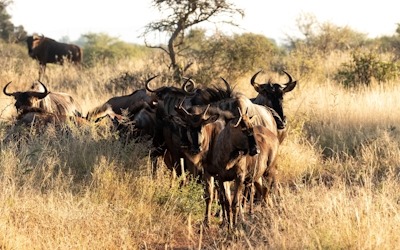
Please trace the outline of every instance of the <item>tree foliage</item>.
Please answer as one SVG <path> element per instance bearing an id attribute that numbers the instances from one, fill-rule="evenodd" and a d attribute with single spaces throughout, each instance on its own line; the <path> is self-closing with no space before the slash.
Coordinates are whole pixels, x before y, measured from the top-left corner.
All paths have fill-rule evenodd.
<path id="1" fill-rule="evenodd" d="M 163 18 L 157 21 L 152 22 L 145 26 L 145 30 L 142 35 L 145 40 L 146 45 L 152 48 L 156 48 L 160 49 L 168 55 L 170 61 L 168 65 L 168 68 L 172 69 L 175 81 L 180 81 L 182 75 L 187 67 L 181 67 L 178 61 L 182 50 L 185 49 L 185 30 L 205 21 L 213 22 L 214 21 L 224 22 L 235 26 L 234 19 L 236 15 L 244 16 L 243 10 L 236 8 L 234 4 L 226 0 L 152 0 L 153 7 L 159 10 L 163 15 Z M 167 45 L 152 45 L 148 44 L 146 37 L 153 32 L 162 34 L 166 34 L 169 38 Z M 222 19 L 217 21 L 217 17 Z"/>
<path id="2" fill-rule="evenodd" d="M 262 35 L 250 33 L 239 34 L 235 34 L 231 36 L 221 34 L 217 36 L 207 37 L 204 29 L 192 29 L 187 36 L 187 44 L 191 47 L 186 52 L 185 58 L 188 58 L 196 63 L 198 69 L 194 77 L 197 81 L 201 81 L 205 85 L 209 84 L 212 80 L 219 76 L 228 76 L 233 79 L 252 71 L 256 68 L 268 68 L 272 60 L 273 56 L 279 54 L 279 49 L 277 45 L 269 39 Z"/>
<path id="3" fill-rule="evenodd" d="M 14 2 L 11 0 L 0 0 L 0 37 L 3 41 L 10 42 L 15 42 L 18 36 L 25 37 L 27 33 L 26 32 L 23 27 L 24 26 L 14 26 L 14 25 L 11 21 L 11 15 L 9 15 L 6 8 Z"/>
<path id="4" fill-rule="evenodd" d="M 83 47 L 84 53 L 83 52 L 85 64 L 92 65 L 98 62 L 114 62 L 119 59 L 133 57 L 138 57 L 142 56 L 145 48 L 144 46 L 141 46 L 124 42 L 115 37 L 112 37 L 104 33 L 88 33 L 81 36 L 84 38 L 85 43 Z"/>
<path id="5" fill-rule="evenodd" d="M 366 34 L 358 32 L 347 26 L 342 27 L 330 22 L 319 22 L 313 13 L 302 13 L 296 20 L 296 26 L 302 37 L 298 37 L 291 35 L 286 35 L 289 42 L 289 46 L 291 49 L 295 48 L 297 43 L 305 43 L 308 47 L 314 51 L 313 53 L 317 52 L 326 55 L 336 50 L 345 50 L 355 48 L 361 46 L 366 40 Z"/>
<path id="6" fill-rule="evenodd" d="M 340 68 L 337 72 L 335 76 L 336 80 L 343 83 L 346 87 L 351 86 L 364 85 L 369 86 L 374 78 L 379 83 L 383 82 L 396 79 L 398 76 L 398 72 L 400 68 L 400 63 L 390 62 L 381 59 L 377 53 L 373 50 L 364 52 L 356 50 L 351 53 L 352 60 L 348 63 L 343 63 Z"/>

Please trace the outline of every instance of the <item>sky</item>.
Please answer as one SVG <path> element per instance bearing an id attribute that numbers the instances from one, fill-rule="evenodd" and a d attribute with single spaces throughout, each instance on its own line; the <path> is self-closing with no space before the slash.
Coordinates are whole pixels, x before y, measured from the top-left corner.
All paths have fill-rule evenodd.
<path id="1" fill-rule="evenodd" d="M 143 31 L 144 26 L 152 21 L 158 20 L 163 15 L 151 7 L 151 0 L 116 0 L 110 1 L 94 0 L 15 0 L 7 10 L 12 17 L 11 21 L 15 26 L 22 25 L 29 35 L 36 33 L 58 40 L 67 35 L 71 41 L 77 40 L 82 34 L 103 32 L 113 37 L 117 37 L 123 41 L 144 44 L 143 38 L 137 38 Z M 393 35 L 400 20 L 397 6 L 393 0 L 368 1 L 354 0 L 276 0 L 272 1 L 264 0 L 227 0 L 245 11 L 245 18 L 236 18 L 236 23 L 240 25 L 240 29 L 225 25 L 208 24 L 207 28 L 214 30 L 218 29 L 225 33 L 236 33 L 251 32 L 275 39 L 278 43 L 283 41 L 287 34 L 296 34 L 296 19 L 303 13 L 312 13 L 320 23 L 328 21 L 339 26 L 347 26 L 357 31 L 365 33 L 371 38 L 384 35 Z M 167 42 L 159 38 L 152 37 L 159 42 Z"/>

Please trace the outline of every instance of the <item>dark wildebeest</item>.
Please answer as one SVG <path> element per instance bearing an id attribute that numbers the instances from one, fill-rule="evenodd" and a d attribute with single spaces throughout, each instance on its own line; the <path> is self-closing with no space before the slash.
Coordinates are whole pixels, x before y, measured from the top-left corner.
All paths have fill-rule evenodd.
<path id="1" fill-rule="evenodd" d="M 41 88 L 43 88 L 43 92 L 40 92 L 32 90 L 21 92 L 20 91 L 9 93 L 7 92 L 7 88 L 12 82 L 8 82 L 3 89 L 3 93 L 8 96 L 12 96 L 16 99 L 15 105 L 17 112 L 21 112 L 21 110 L 31 107 L 35 107 L 40 108 L 49 113 L 52 113 L 56 115 L 81 116 L 82 110 L 79 104 L 69 95 L 65 93 L 57 92 L 49 92 L 44 84 L 40 82 Z M 38 86 L 33 88 L 39 88 Z"/>
<path id="2" fill-rule="evenodd" d="M 255 184 L 258 191 L 266 202 L 269 189 L 272 185 L 276 185 L 275 177 L 277 169 L 277 158 L 279 143 L 278 138 L 270 130 L 263 126 L 253 126 L 249 116 L 238 109 L 239 116 L 232 119 L 231 115 L 224 115 L 221 120 L 222 113 L 217 113 L 210 108 L 211 115 L 205 116 L 209 108 L 208 105 L 202 113 L 192 113 L 178 106 L 181 111 L 175 119 L 177 123 L 186 126 L 191 146 L 185 153 L 188 159 L 198 166 L 202 167 L 206 176 L 206 205 L 205 224 L 208 225 L 210 213 L 210 205 L 212 201 L 213 183 L 211 176 L 218 178 L 220 189 L 221 187 L 220 200 L 230 229 L 237 221 L 238 209 L 241 205 L 241 199 L 239 199 L 245 186 L 249 184 Z M 235 181 L 234 198 L 232 202 L 231 200 L 229 189 L 225 187 L 224 182 Z M 268 178 L 268 186 L 264 187 L 261 180 L 264 175 Z"/>
<path id="3" fill-rule="evenodd" d="M 139 131 L 139 136 L 143 137 L 144 136 L 148 136 L 152 139 L 155 135 L 156 129 L 156 107 L 152 107 L 147 103 L 143 103 L 139 111 L 134 114 L 133 118 L 130 119 L 132 124 L 133 125 L 135 130 Z"/>
<path id="4" fill-rule="evenodd" d="M 47 63 L 59 64 L 63 64 L 65 60 L 72 62 L 78 65 L 82 63 L 83 54 L 82 50 L 79 46 L 72 44 L 61 43 L 47 37 L 34 35 L 19 40 L 26 40 L 28 49 L 29 56 L 34 59 L 39 61 L 39 81 L 45 73 Z"/>
<path id="5" fill-rule="evenodd" d="M 271 108 L 272 112 L 276 112 L 278 114 L 274 116 L 278 126 L 279 140 L 282 142 L 286 136 L 286 118 L 283 111 L 283 98 L 284 94 L 291 91 L 296 87 L 297 81 L 293 81 L 293 80 L 289 73 L 282 71 L 287 75 L 289 79 L 287 83 L 284 84 L 272 83 L 270 79 L 267 83 L 261 84 L 255 82 L 257 75 L 263 70 L 259 70 L 251 79 L 251 84 L 258 93 L 257 97 L 251 99 L 253 103 L 265 106 Z"/>
<path id="6" fill-rule="evenodd" d="M 106 101 L 106 103 L 110 104 L 114 112 L 118 114 L 122 114 L 125 109 L 127 111 L 128 116 L 132 115 L 136 113 L 140 110 L 142 103 L 146 103 L 151 105 L 151 97 L 146 93 L 146 89 L 142 89 L 136 90 L 131 93 L 132 94 L 126 95 L 113 97 Z M 155 76 L 146 80 L 146 84 L 150 81 L 156 77 L 157 76 Z"/>
<path id="7" fill-rule="evenodd" d="M 175 174 L 179 175 L 183 174 L 183 166 L 181 166 L 181 158 L 185 158 L 180 148 L 186 144 L 187 138 L 181 138 L 180 127 L 172 121 L 171 117 L 177 115 L 174 109 L 182 100 L 186 101 L 184 105 L 190 105 L 188 97 L 193 96 L 195 92 L 190 92 L 191 88 L 187 85 L 191 82 L 191 79 L 187 79 L 184 83 L 181 88 L 170 86 L 165 86 L 155 89 L 151 89 L 149 85 L 149 81 L 147 81 L 145 86 L 147 91 L 151 92 L 152 103 L 156 103 L 156 119 L 155 134 L 153 142 L 156 149 L 154 153 L 154 157 L 158 156 L 162 156 L 167 167 Z M 156 76 L 151 79 L 154 79 Z"/>
<path id="8" fill-rule="evenodd" d="M 145 85 L 146 90 L 151 93 L 151 97 L 153 102 L 158 102 L 162 100 L 165 113 L 169 115 L 177 115 L 174 109 L 176 105 L 178 105 L 184 98 L 186 103 L 182 105 L 184 106 L 189 105 L 190 100 L 185 97 L 193 96 L 195 92 L 189 92 L 187 89 L 187 85 L 191 80 L 190 78 L 185 81 L 181 88 L 176 87 L 172 86 L 163 86 L 159 88 L 155 89 L 151 89 L 149 85 L 150 81 L 151 80 L 159 76 L 157 75 L 148 80 Z"/>

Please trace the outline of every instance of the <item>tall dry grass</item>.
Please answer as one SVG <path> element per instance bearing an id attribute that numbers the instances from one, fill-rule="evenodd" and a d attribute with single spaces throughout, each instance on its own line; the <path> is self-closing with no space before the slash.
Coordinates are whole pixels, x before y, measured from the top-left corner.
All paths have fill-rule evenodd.
<path id="1" fill-rule="evenodd" d="M 211 228 L 206 230 L 201 225 L 204 209 L 202 186 L 193 181 L 181 187 L 178 181 L 172 182 L 169 173 L 161 163 L 155 176 L 151 174 L 148 154 L 149 144 L 132 141 L 127 145 L 118 140 L 118 135 L 108 131 L 98 132 L 95 127 L 73 128 L 67 133 L 60 133 L 49 127 L 44 135 L 34 131 L 21 131 L 11 140 L 2 140 L 8 135 L 15 112 L 12 98 L 0 95 L 0 212 L 0 247 L 4 249 L 253 249 L 397 249 L 400 238 L 397 233 L 400 228 L 399 203 L 400 136 L 398 115 L 400 90 L 397 82 L 350 90 L 331 82 L 329 77 L 322 82 L 319 75 L 316 79 L 300 79 L 297 88 L 286 95 L 284 105 L 289 124 L 287 137 L 280 148 L 279 160 L 281 195 L 272 206 L 265 208 L 257 207 L 253 216 L 246 215 L 246 220 L 240 223 L 234 233 L 218 228 L 219 218 L 213 219 Z M 85 113 L 113 96 L 123 94 L 110 86 L 110 79 L 118 78 L 122 72 L 138 72 L 144 76 L 160 69 L 145 63 L 126 60 L 114 65 L 100 65 L 78 71 L 73 67 L 48 66 L 45 82 L 51 91 L 68 92 L 81 103 Z M 37 76 L 36 62 L 7 58 L 0 59 L 3 66 L 0 75 L 4 85 L 12 80 L 11 90 L 26 90 Z M 236 88 L 250 96 L 256 95 L 249 85 L 249 77 L 243 77 Z M 125 88 L 127 93 L 140 86 L 133 83 Z M 273 75 L 279 83 L 286 80 L 283 76 Z M 329 60 L 326 64 L 329 73 L 333 64 Z"/>

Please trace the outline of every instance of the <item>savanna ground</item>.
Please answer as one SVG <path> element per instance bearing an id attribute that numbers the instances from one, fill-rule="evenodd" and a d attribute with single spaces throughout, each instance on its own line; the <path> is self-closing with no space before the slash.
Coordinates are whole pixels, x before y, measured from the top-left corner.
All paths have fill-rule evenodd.
<path id="1" fill-rule="evenodd" d="M 399 190 L 400 136 L 400 85 L 398 80 L 380 84 L 374 83 L 368 88 L 346 89 L 328 77 L 322 79 L 311 76 L 303 79 L 293 74 L 299 85 L 285 96 L 284 107 L 288 121 L 288 136 L 280 147 L 279 160 L 281 195 L 279 204 L 263 209 L 259 207 L 252 217 L 246 215 L 246 220 L 239 224 L 235 233 L 219 228 L 219 219 L 213 219 L 211 228 L 206 230 L 202 226 L 204 207 L 202 186 L 193 181 L 181 188 L 178 181 L 171 183 L 170 172 L 160 163 L 155 177 L 150 172 L 149 145 L 135 142 L 122 142 L 117 135 L 104 129 L 98 132 L 95 127 L 75 128 L 67 135 L 57 133 L 50 127 L 43 135 L 29 129 L 13 140 L 3 140 L 10 131 L 15 111 L 12 98 L 1 94 L 0 99 L 0 243 L 0 249 L 394 249 L 399 248 L 400 240 Z M 146 72 L 150 76 L 158 73 L 158 69 L 145 63 L 127 60 L 112 64 L 102 64 L 78 71 L 72 66 L 48 66 L 45 82 L 49 90 L 69 93 L 81 103 L 85 113 L 113 96 L 130 93 L 133 89 L 142 88 L 143 81 L 124 84 L 124 91 L 116 87 L 115 79 L 127 72 Z M 21 60 L 10 58 L 1 58 L 1 71 L 2 87 L 11 80 L 10 91 L 26 90 L 37 76 L 37 64 L 32 60 Z M 244 92 L 250 97 L 256 96 L 250 85 L 251 73 L 236 81 L 236 90 Z M 326 68 L 335 66 L 344 58 L 333 55 L 327 62 Z M 261 77 L 273 76 L 277 82 L 286 82 L 286 77 L 268 73 Z M 215 83 L 223 85 L 217 75 Z M 166 84 L 157 80 L 159 85 Z"/>

